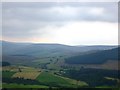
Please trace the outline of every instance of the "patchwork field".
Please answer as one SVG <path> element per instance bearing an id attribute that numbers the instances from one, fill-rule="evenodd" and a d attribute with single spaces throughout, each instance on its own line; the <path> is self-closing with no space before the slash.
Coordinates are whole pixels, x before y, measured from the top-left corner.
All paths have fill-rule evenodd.
<path id="1" fill-rule="evenodd" d="M 54 60 L 50 60 L 49 62 L 50 62 L 49 64 L 45 63 L 45 66 L 43 68 L 22 66 L 12 66 L 14 65 L 8 66 L 4 66 L 2 70 L 3 79 L 4 79 L 3 87 L 10 88 L 15 88 L 13 87 L 20 88 L 28 88 L 26 87 L 35 88 L 41 88 L 58 87 L 74 88 L 81 87 L 89 87 L 89 85 L 91 85 L 96 84 L 96 81 L 95 83 L 93 82 L 92 81 L 95 81 L 98 75 L 95 74 L 94 78 L 92 72 L 92 76 L 89 77 L 89 74 L 90 70 L 88 70 L 89 72 L 86 72 L 86 68 L 84 68 L 78 67 L 79 70 L 83 70 L 79 72 L 75 71 L 74 70 L 74 66 L 61 67 L 62 64 L 64 60 L 62 60 L 62 62 L 57 61 L 57 59 Z M 108 79 L 110 78 L 106 78 L 104 79 L 108 82 L 109 81 Z M 113 80 L 110 82 L 115 83 L 116 83 L 114 79 L 114 82 Z M 69 70 L 72 73 L 68 73 Z M 101 86 L 105 86 L 103 85 L 98 85 Z M 94 80 L 90 79 L 93 78 Z M 78 73 L 82 72 L 81 73 L 81 74 Z M 79 75 L 80 79 L 78 77 Z M 87 76 L 86 77 L 86 78 L 83 77 Z M 100 81 L 98 80 L 97 80 L 98 82 Z M 93 71 L 95 70 L 94 68 Z M 97 71 L 99 70 L 98 68 Z M 106 70 L 105 72 L 107 72 Z M 55 65 L 57 66 L 54 66 Z M 45 67 L 47 68 L 44 68 Z M 79 69 L 80 68 L 82 69 Z M 75 77 L 72 77 L 73 76 Z M 105 84 L 106 86 L 106 83 Z"/>
<path id="2" fill-rule="evenodd" d="M 19 72 L 20 69 L 22 72 L 27 72 L 25 71 L 30 72 L 42 71 L 38 68 L 31 67 L 23 66 L 6 66 L 2 67 L 2 70 L 5 71 L 10 71 Z"/>
<path id="3" fill-rule="evenodd" d="M 11 71 L 18 72 L 18 67 L 14 66 L 6 66 L 2 67 L 2 70 L 5 71 Z"/>
<path id="4" fill-rule="evenodd" d="M 16 73 L 11 77 L 15 78 L 19 78 L 30 79 L 35 79 L 39 76 L 40 72 L 18 72 Z"/>
<path id="5" fill-rule="evenodd" d="M 18 78 L 31 79 L 35 79 L 38 77 L 36 76 L 40 76 L 39 75 L 41 71 L 42 70 L 30 67 L 20 66 L 19 67 L 13 66 L 6 66 L 8 67 L 3 67 L 3 76 L 6 77 Z"/>
<path id="6" fill-rule="evenodd" d="M 3 67 L 3 71 L 2 71 L 3 73 L 2 74 L 5 82 L 3 83 L 3 87 L 14 88 L 12 87 L 20 88 L 18 87 L 23 88 L 31 87 L 34 88 L 40 88 L 38 87 L 43 88 L 41 87 L 45 88 L 44 87 L 46 88 L 50 86 L 55 87 L 70 87 L 87 86 L 87 83 L 81 81 L 77 82 L 76 80 L 64 77 L 57 75 L 53 72 L 48 71 L 44 70 L 43 70 L 36 68 L 21 66 L 18 67 L 14 66 L 8 66 L 10 67 L 6 66 L 8 67 Z M 17 83 L 14 83 L 15 82 Z"/>

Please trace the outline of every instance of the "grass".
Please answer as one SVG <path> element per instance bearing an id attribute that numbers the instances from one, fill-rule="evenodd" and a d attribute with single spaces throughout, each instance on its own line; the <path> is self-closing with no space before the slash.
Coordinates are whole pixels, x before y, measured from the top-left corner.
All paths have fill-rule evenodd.
<path id="1" fill-rule="evenodd" d="M 36 79 L 38 75 L 39 75 L 41 70 L 37 68 L 30 67 L 20 66 L 5 66 L 7 67 L 3 67 L 3 75 L 2 73 L 3 77 L 8 77 L 9 78 L 13 77 L 14 78 L 19 77 L 17 78 L 31 79 Z M 19 71 L 19 67 L 21 71 L 20 73 Z"/>
<path id="2" fill-rule="evenodd" d="M 29 79 L 33 79 L 33 80 L 37 78 L 40 73 L 41 72 L 19 72 L 15 73 L 12 77 L 14 78 L 18 77 L 19 78 Z"/>
<path id="3" fill-rule="evenodd" d="M 22 72 L 36 72 L 41 71 L 41 70 L 37 68 L 31 67 L 20 66 L 19 68 L 20 68 Z"/>
<path id="4" fill-rule="evenodd" d="M 118 87 L 106 86 L 98 86 L 96 87 L 94 88 L 118 88 Z"/>
<path id="5" fill-rule="evenodd" d="M 20 66 L 4 66 L 6 67 L 2 67 L 2 71 L 11 71 L 18 72 L 20 67 L 21 71 L 27 72 L 25 71 L 29 72 L 27 71 L 32 72 L 36 71 L 34 72 L 39 71 L 40 71 L 40 69 L 32 67 Z"/>
<path id="6" fill-rule="evenodd" d="M 14 66 L 4 66 L 3 68 L 2 66 L 2 71 L 6 71 L 17 72 L 18 71 L 18 67 Z"/>
<path id="7" fill-rule="evenodd" d="M 31 79 L 35 79 L 39 76 L 40 72 L 38 71 L 42 71 L 40 69 L 29 67 L 21 66 L 19 67 L 21 71 L 22 72 L 18 72 L 16 73 L 11 77 L 15 78 L 18 77 L 18 78 Z"/>
<path id="8" fill-rule="evenodd" d="M 40 85 L 26 85 L 13 83 L 10 84 L 4 83 L 2 85 L 3 88 L 48 88 L 48 86 Z"/>
<path id="9" fill-rule="evenodd" d="M 73 87 L 73 88 L 77 87 L 76 82 L 75 80 L 70 79 L 58 76 L 48 72 L 42 72 L 37 78 L 37 80 L 41 82 L 42 83 L 44 83 L 48 85 L 48 86 L 52 86 L 63 87 Z M 82 82 L 78 84 L 82 85 L 81 86 L 87 85 L 86 84 Z"/>
<path id="10" fill-rule="evenodd" d="M 38 59 L 33 61 L 33 62 L 38 64 L 38 63 L 42 64 L 45 63 L 49 63 L 50 61 L 50 59 L 48 58 L 41 58 L 43 59 Z"/>
<path id="11" fill-rule="evenodd" d="M 56 86 L 54 85 L 58 86 L 62 86 L 67 85 L 68 87 L 69 83 L 65 80 L 52 74 L 47 72 L 42 72 L 37 78 L 37 80 L 41 82 L 42 83 L 46 83 L 47 85 L 54 86 L 52 85 Z"/>
<path id="12" fill-rule="evenodd" d="M 7 78 L 11 78 L 16 72 L 4 71 L 2 73 L 2 77 Z"/>
<path id="13" fill-rule="evenodd" d="M 54 59 L 54 61 L 47 65 L 48 69 L 59 70 L 62 68 L 54 62 L 56 62 Z"/>
<path id="14" fill-rule="evenodd" d="M 43 70 L 39 70 L 41 69 L 31 67 L 19 66 L 19 67 L 17 66 L 16 65 L 16 69 L 14 65 L 14 67 L 3 67 L 5 71 L 3 71 L 3 77 L 13 78 L 18 77 L 18 78 L 31 79 L 39 81 L 40 83 L 44 83 L 42 84 L 46 86 L 38 85 L 31 85 L 15 84 L 16 83 L 12 84 L 14 83 L 9 84 L 3 83 L 3 87 L 14 88 L 20 88 L 18 87 L 23 88 L 43 88 L 41 87 L 45 88 L 44 87 L 46 88 L 47 86 L 50 87 L 48 86 L 57 87 L 70 87 L 75 88 L 79 86 L 82 87 L 82 86 L 86 86 L 88 85 L 84 82 L 80 81 L 77 83 L 77 81 L 73 79 L 68 78 L 56 75 L 52 72 L 46 72 Z M 21 70 L 21 72 L 18 72 L 20 67 Z M 11 71 L 8 71 L 9 70 Z"/>
<path id="15" fill-rule="evenodd" d="M 84 86 L 88 86 L 88 84 L 86 82 L 82 81 L 78 81 L 78 83 L 76 80 L 65 77 L 59 76 L 57 77 L 60 77 L 66 80 L 72 84 L 76 85 L 77 82 L 78 84 L 79 87 Z"/>
<path id="16" fill-rule="evenodd" d="M 57 70 L 61 69 L 59 65 L 57 65 L 57 63 L 59 60 L 57 61 L 58 58 L 56 57 L 52 58 L 52 57 L 49 58 L 47 57 L 40 59 L 34 61 L 34 64 L 35 62 L 38 67 L 39 67 L 44 64 L 46 64 L 48 65 L 46 65 L 48 70 L 49 69 Z M 50 63 L 48 64 L 46 63 Z M 61 61 L 62 60 L 60 60 L 60 61 Z"/>
<path id="17" fill-rule="evenodd" d="M 105 79 L 112 80 L 118 80 L 116 81 L 120 82 L 120 79 L 116 78 L 108 77 L 104 77 Z"/>

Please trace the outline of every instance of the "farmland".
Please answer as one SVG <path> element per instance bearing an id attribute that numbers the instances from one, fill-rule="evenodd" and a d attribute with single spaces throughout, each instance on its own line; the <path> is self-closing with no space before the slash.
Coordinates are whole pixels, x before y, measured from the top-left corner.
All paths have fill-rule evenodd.
<path id="1" fill-rule="evenodd" d="M 13 83 L 10 84 L 4 83 L 1 85 L 6 88 L 48 88 L 48 86 L 40 85 L 26 85 Z"/>
<path id="2" fill-rule="evenodd" d="M 38 69 L 33 68 L 29 67 L 21 66 L 18 67 L 14 66 L 10 67 L 12 66 L 6 66 L 8 67 L 3 67 L 3 74 L 2 72 L 3 76 L 3 77 L 7 77 L 18 78 L 31 79 L 36 79 L 38 75 L 39 75 L 41 71 Z"/>
<path id="3" fill-rule="evenodd" d="M 58 76 L 48 72 L 44 72 L 40 75 L 39 76 L 37 79 L 39 81 L 47 84 L 53 86 L 67 87 L 76 87 L 76 80 L 63 77 Z M 88 85 L 84 82 L 79 82 L 79 85 L 83 86 L 87 86 Z"/>
<path id="4" fill-rule="evenodd" d="M 86 87 L 91 86 L 95 87 L 97 84 L 97 87 L 101 87 L 106 85 L 106 87 L 111 87 L 108 85 L 113 85 L 114 83 L 115 87 L 117 85 L 117 81 L 115 80 L 111 80 L 103 76 L 106 75 L 109 77 L 118 78 L 117 75 L 117 71 L 113 70 L 89 69 L 87 69 L 81 68 L 79 72 L 79 70 L 69 69 L 63 69 L 59 71 L 58 69 L 58 72 L 56 68 L 56 70 L 51 70 L 36 68 L 32 67 L 20 66 L 6 66 L 8 67 L 3 67 L 3 78 L 4 84 L 3 82 L 3 87 L 10 88 L 16 87 L 19 88 L 25 88 L 29 87 L 34 88 L 41 88 L 58 87 L 74 88 L 81 87 Z M 79 77 L 74 77 L 77 76 L 78 76 L 79 74 Z M 99 76 L 99 77 L 96 76 L 100 75 Z M 95 80 L 98 79 L 98 81 Z M 94 77 L 91 76 L 93 75 Z M 12 68 L 13 67 L 15 68 Z M 89 78 L 90 77 L 92 78 Z M 101 82 L 98 82 L 99 81 Z M 107 83 L 104 83 L 105 82 Z"/>
<path id="5" fill-rule="evenodd" d="M 100 84 L 99 82 L 94 82 L 95 79 L 97 78 L 93 78 L 93 81 L 91 80 L 89 80 L 85 79 L 85 77 L 89 79 L 87 75 L 89 72 L 91 75 L 90 70 L 92 73 L 92 70 L 91 69 L 87 70 L 89 71 L 87 74 L 86 70 L 88 68 L 93 66 L 94 68 L 94 64 L 92 65 L 80 65 L 78 64 L 77 66 L 73 64 L 73 65 L 66 64 L 65 61 L 64 57 L 46 57 L 44 58 L 38 59 L 33 62 L 36 67 L 34 66 L 23 66 L 19 65 L 4 66 L 2 70 L 3 70 L 3 80 L 5 81 L 3 85 L 3 87 L 11 87 L 11 88 L 15 86 L 16 87 L 26 87 L 32 85 L 34 89 L 35 88 L 43 86 L 44 87 L 45 85 L 46 89 L 48 87 L 70 87 L 74 88 L 79 87 L 86 87 L 90 86 L 95 87 L 96 84 L 97 86 L 98 87 L 103 86 L 105 85 L 104 84 Z M 110 87 L 108 83 L 111 82 L 112 84 L 116 85 L 116 81 L 111 81 L 105 78 L 103 74 L 102 80 L 103 78 L 103 81 L 101 83 L 104 81 L 108 82 L 105 84 L 106 85 L 106 87 Z M 108 68 L 108 71 L 107 70 L 107 69 L 103 72 L 111 72 L 109 70 L 109 69 L 111 70 L 113 69 Z M 78 75 L 76 70 L 80 70 L 80 72 L 85 72 L 80 74 L 78 72 Z M 75 71 L 71 74 L 72 73 L 67 74 L 69 70 L 71 72 L 72 70 Z M 79 78 L 78 80 L 76 76 L 80 76 L 80 80 Z M 95 75 L 94 77 L 97 77 L 97 74 L 93 74 Z M 101 68 L 102 65 L 97 65 L 100 66 L 99 68 Z M 102 71 L 98 69 L 101 73 L 103 73 Z M 95 70 L 93 67 L 93 71 Z M 103 63 L 106 65 L 108 64 Z M 90 76 L 91 78 L 93 77 L 92 76 Z M 11 81 L 12 83 L 8 82 Z M 74 74 L 77 74 L 75 75 L 74 77 Z M 22 85 L 20 86 L 19 85 L 19 84 Z M 25 84 L 23 85 L 20 84 Z M 86 69 L 84 69 L 85 67 Z M 114 69 L 113 70 L 114 72 Z M 99 79 L 100 81 L 100 78 Z M 14 83 L 15 82 L 17 83 Z M 31 83 L 32 82 L 34 83 Z"/>
<path id="6" fill-rule="evenodd" d="M 18 78 L 31 79 L 36 79 L 37 77 L 40 73 L 38 72 L 19 72 L 15 73 L 12 77 L 15 78 L 19 77 Z"/>
<path id="7" fill-rule="evenodd" d="M 11 78 L 16 72 L 4 71 L 2 72 L 2 76 L 7 78 Z"/>
<path id="8" fill-rule="evenodd" d="M 60 76 L 57 75 L 52 72 L 46 71 L 47 70 L 36 69 L 31 67 L 19 66 L 20 67 L 14 66 L 13 70 L 11 69 L 13 66 L 11 67 L 12 66 L 7 67 L 9 66 L 6 67 L 3 67 L 3 78 L 4 84 L 3 82 L 3 87 L 10 88 L 16 87 L 19 88 L 19 87 L 22 88 L 30 87 L 33 88 L 40 88 L 38 87 L 42 88 L 42 87 L 46 88 L 50 86 L 55 87 L 70 87 L 87 86 L 87 83 L 83 82 L 84 81 L 78 82 L 77 86 L 76 83 L 77 81 L 73 79 L 68 78 Z M 19 70 L 20 68 L 20 72 Z M 32 81 L 33 83 L 31 83 Z M 24 82 L 24 86 L 23 84 Z M 32 84 L 32 86 L 30 85 Z M 9 71 L 10 70 L 12 71 Z M 10 83 L 11 82 L 13 83 Z M 17 83 L 14 83 L 15 82 Z"/>
<path id="9" fill-rule="evenodd" d="M 105 50 L 105 47 L 101 46 L 104 49 L 100 50 L 94 49 L 91 49 L 96 51 L 81 52 L 73 52 L 78 50 L 79 51 L 79 47 L 64 46 L 58 45 L 46 45 L 36 44 L 29 47 L 25 47 L 25 50 L 20 50 L 17 55 L 17 53 L 12 53 L 4 55 L 3 58 L 2 74 L 3 88 L 63 88 L 79 88 L 84 87 L 82 88 L 93 87 L 117 87 L 119 83 L 119 80 L 118 73 L 120 73 L 118 67 L 119 60 L 116 60 L 116 56 L 114 52 L 116 52 L 117 48 L 113 49 Z M 101 57 L 101 59 L 97 59 L 97 56 Z M 88 61 L 86 63 L 85 59 L 86 60 Z M 94 46 L 91 48 L 95 48 Z M 86 47 L 84 48 L 88 48 L 90 47 Z M 73 49 L 74 47 L 74 51 L 72 51 Z M 109 59 L 109 55 L 111 56 Z M 33 47 L 33 48 L 30 47 L 34 46 Z M 8 44 L 7 47 L 9 46 Z M 55 47 L 50 47 L 53 46 Z M 80 63 L 75 63 L 78 62 Z"/>

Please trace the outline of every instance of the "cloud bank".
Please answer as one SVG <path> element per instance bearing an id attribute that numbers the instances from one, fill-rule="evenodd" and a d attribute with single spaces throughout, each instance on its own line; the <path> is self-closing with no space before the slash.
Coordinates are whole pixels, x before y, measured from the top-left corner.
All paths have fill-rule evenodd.
<path id="1" fill-rule="evenodd" d="M 8 3 L 3 3 L 3 8 L 2 6 L 3 12 L 3 38 L 4 40 L 22 42 L 30 42 L 51 43 L 57 43 L 71 45 L 97 45 L 95 44 L 106 45 L 117 44 L 118 36 L 118 26 L 117 24 L 118 20 L 117 3 L 110 2 L 98 3 L 80 3 L 76 2 L 72 3 L 68 2 L 59 3 L 51 2 L 28 3 L 22 2 L 24 3 L 12 3 L 6 2 Z"/>

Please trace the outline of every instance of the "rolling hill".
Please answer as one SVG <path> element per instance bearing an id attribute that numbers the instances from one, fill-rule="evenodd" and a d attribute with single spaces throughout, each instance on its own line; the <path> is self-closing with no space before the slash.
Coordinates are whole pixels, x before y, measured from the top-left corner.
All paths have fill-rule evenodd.
<path id="1" fill-rule="evenodd" d="M 118 47 L 116 46 L 71 46 L 59 44 L 55 44 L 39 43 L 19 43 L 3 41 L 0 41 L 2 44 L 2 60 L 5 61 L 12 63 L 21 63 L 28 64 L 28 61 L 32 66 L 32 62 L 37 59 L 41 58 L 52 57 L 63 56 L 68 57 L 72 57 L 78 55 L 85 55 L 85 56 L 94 52 L 96 52 L 104 50 L 107 50 Z M 67 63 L 71 62 L 72 61 L 70 58 L 70 61 L 66 61 Z M 76 60 L 73 62 L 76 62 L 77 58 Z"/>
<path id="2" fill-rule="evenodd" d="M 101 50 L 105 50 L 114 48 L 117 46 L 71 46 L 59 44 L 52 44 L 44 43 L 46 44 L 42 43 L 35 43 L 37 44 L 33 43 L 17 43 L 13 42 L 1 41 L 2 43 L 2 54 L 5 55 L 24 55 L 39 56 L 44 56 L 51 55 L 49 56 L 54 55 L 52 56 L 57 55 L 67 55 L 71 54 L 71 55 L 75 53 L 76 55 L 76 53 L 92 51 Z"/>
<path id="3" fill-rule="evenodd" d="M 70 57 L 65 60 L 66 63 L 71 64 L 101 64 L 107 61 L 108 60 L 120 60 L 118 56 L 119 55 L 118 51 L 119 53 L 119 48 L 113 48 L 115 49 L 106 50 L 98 51 L 96 52 L 83 55 L 81 55 Z"/>

